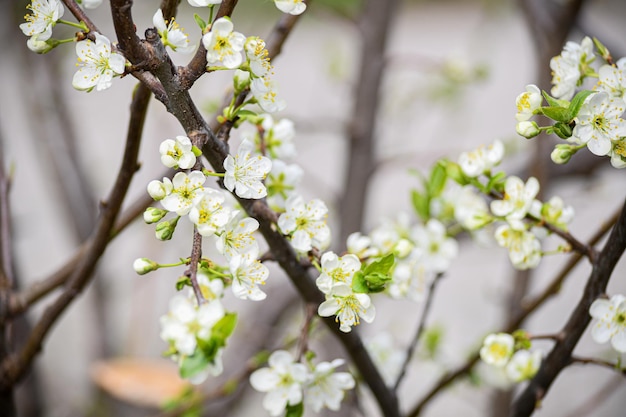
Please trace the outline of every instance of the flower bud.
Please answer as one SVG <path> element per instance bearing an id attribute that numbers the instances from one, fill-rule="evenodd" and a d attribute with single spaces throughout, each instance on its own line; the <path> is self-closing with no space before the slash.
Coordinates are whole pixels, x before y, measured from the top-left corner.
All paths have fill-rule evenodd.
<path id="1" fill-rule="evenodd" d="M 242 91 L 250 85 L 250 73 L 247 71 L 243 71 L 238 69 L 235 72 L 233 80 L 234 84 L 235 94 L 237 94 Z"/>
<path id="2" fill-rule="evenodd" d="M 567 139 L 571 137 L 573 133 L 573 132 L 572 128 L 566 123 L 558 122 L 553 126 L 553 130 L 556 135 L 562 139 Z"/>
<path id="3" fill-rule="evenodd" d="M 148 184 L 147 189 L 148 194 L 156 201 L 162 200 L 164 198 L 171 192 L 172 186 L 171 182 L 168 178 L 164 178 L 164 183 L 157 180 L 153 180 Z"/>
<path id="4" fill-rule="evenodd" d="M 404 258 L 409 255 L 409 254 L 413 248 L 413 244 L 408 240 L 403 238 L 399 240 L 396 244 L 393 249 L 394 254 L 400 258 Z"/>
<path id="5" fill-rule="evenodd" d="M 175 230 L 177 223 L 180 218 L 180 216 L 172 220 L 159 222 L 156 227 L 155 232 L 157 239 L 163 241 L 171 239 Z"/>
<path id="6" fill-rule="evenodd" d="M 516 127 L 516 131 L 519 135 L 524 137 L 530 139 L 537 136 L 541 132 L 536 122 L 532 121 L 522 121 L 517 123 Z"/>
<path id="7" fill-rule="evenodd" d="M 570 145 L 564 144 L 559 144 L 555 146 L 555 147 L 550 156 L 553 162 L 557 164 L 563 164 L 567 163 L 576 152 Z"/>
<path id="8" fill-rule="evenodd" d="M 159 268 L 159 265 L 155 262 L 147 258 L 138 258 L 133 262 L 133 267 L 136 273 L 140 275 L 143 275 L 156 270 Z"/>
<path id="9" fill-rule="evenodd" d="M 47 41 L 42 41 L 38 39 L 38 35 L 32 35 L 27 42 L 27 47 L 32 51 L 39 54 L 44 54 L 52 50 L 56 46 L 54 43 Z"/>
<path id="10" fill-rule="evenodd" d="M 143 216 L 145 223 L 150 224 L 155 223 L 161 220 L 168 212 L 167 210 L 160 209 L 153 207 L 148 207 L 144 212 Z"/>

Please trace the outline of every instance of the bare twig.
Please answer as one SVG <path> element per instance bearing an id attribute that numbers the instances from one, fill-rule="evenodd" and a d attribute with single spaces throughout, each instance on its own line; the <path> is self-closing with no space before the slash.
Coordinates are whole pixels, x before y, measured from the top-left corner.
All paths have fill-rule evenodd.
<path id="1" fill-rule="evenodd" d="M 587 365 L 585 364 L 590 364 L 600 366 L 611 370 L 618 373 L 624 377 L 626 377 L 626 369 L 620 368 L 618 364 L 602 360 L 595 358 L 587 358 L 575 356 L 571 356 L 569 365 L 582 364 Z"/>
<path id="2" fill-rule="evenodd" d="M 611 233 L 603 249 L 595 262 L 583 294 L 562 331 L 563 339 L 557 342 L 542 364 L 538 372 L 515 402 L 510 417 L 526 417 L 533 413 L 538 401 L 545 396 L 554 380 L 571 359 L 572 352 L 577 343 L 591 319 L 588 312 L 592 302 L 604 293 L 614 268 L 626 248 L 626 202 L 622 212 Z"/>
<path id="3" fill-rule="evenodd" d="M 374 153 L 376 118 L 379 103 L 380 89 L 384 67 L 384 56 L 387 37 L 391 23 L 399 2 L 395 0 L 367 0 L 359 24 L 362 40 L 361 58 L 354 100 L 354 106 L 347 134 L 349 141 L 347 176 L 343 187 L 344 193 L 339 204 L 340 210 L 340 226 L 339 241 L 344 244 L 349 234 L 362 228 L 367 189 L 370 177 L 374 171 L 375 163 Z"/>
<path id="4" fill-rule="evenodd" d="M 443 274 L 439 272 L 434 278 L 430 285 L 426 301 L 423 308 L 421 317 L 416 331 L 406 352 L 406 356 L 400 373 L 397 378 L 394 385 L 394 390 L 397 391 L 402 381 L 406 374 L 408 366 L 413 357 L 413 355 L 425 328 L 428 317 L 434 297 L 436 287 L 438 283 L 443 276 Z"/>
<path id="5" fill-rule="evenodd" d="M 59 317 L 88 283 L 97 263 L 107 246 L 119 211 L 131 180 L 137 169 L 137 158 L 144 120 L 151 94 L 147 87 L 140 85 L 134 94 L 127 137 L 126 146 L 117 178 L 108 198 L 102 206 L 102 212 L 98 223 L 93 235 L 93 242 L 85 256 L 81 258 L 69 278 L 64 290 L 56 300 L 46 309 L 37 323 L 24 346 L 17 352 L 4 359 L 0 365 L 0 390 L 12 385 L 26 372 L 35 356 L 42 348 L 43 342 L 53 325 Z"/>

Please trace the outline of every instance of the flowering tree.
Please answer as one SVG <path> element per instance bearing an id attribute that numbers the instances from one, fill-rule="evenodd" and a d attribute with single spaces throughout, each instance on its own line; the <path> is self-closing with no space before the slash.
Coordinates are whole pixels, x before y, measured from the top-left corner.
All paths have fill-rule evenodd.
<path id="1" fill-rule="evenodd" d="M 139 276 L 161 269 L 172 271 L 172 296 L 160 320 L 165 355 L 175 363 L 182 378 L 197 386 L 226 372 L 233 378 L 215 391 L 187 390 L 175 401 L 169 415 L 199 412 L 211 399 L 237 394 L 245 384 L 264 394 L 262 405 L 269 416 L 302 416 L 306 410 L 358 410 L 361 396 L 372 396 L 382 416 L 418 416 L 448 385 L 466 375 L 475 376 L 480 359 L 510 387 L 520 383 L 520 394 L 502 410 L 494 406 L 494 415 L 531 416 L 559 374 L 574 363 L 592 363 L 624 374 L 620 361 L 574 356 L 574 349 L 593 318 L 591 338 L 626 353 L 626 299 L 620 294 L 605 295 L 611 275 L 626 246 L 626 210 L 619 209 L 586 244 L 568 229 L 575 210 L 556 195 L 546 200 L 541 189 L 547 181 L 546 170 L 539 162 L 527 179 L 498 170 L 506 151 L 501 140 L 436 161 L 410 196 L 415 213 L 382 223 L 367 234 L 361 230 L 366 187 L 373 163 L 374 125 L 387 35 L 398 1 L 366 0 L 362 15 L 364 48 L 350 136 L 352 146 L 340 212 L 339 242 L 328 221 L 333 213 L 321 198 L 305 198 L 299 189 L 304 172 L 293 160 L 296 148 L 294 122 L 279 115 L 287 107 L 275 84 L 273 61 L 298 20 L 313 4 L 300 0 L 274 0 L 275 6 L 284 14 L 267 39 L 244 33 L 232 16 L 237 0 L 187 0 L 196 9 L 197 36 L 189 35 L 174 20 L 180 1 L 163 0 L 141 38 L 138 34 L 131 0 L 110 0 L 114 33 L 103 33 L 88 16 L 103 1 L 33 0 L 20 30 L 28 37 L 27 48 L 39 54 L 73 46 L 78 57 L 72 85 L 76 90 L 95 93 L 110 88 L 120 77 L 136 78 L 124 151 L 116 178 L 89 235 L 69 263 L 37 285 L 18 289 L 10 247 L 9 176 L 0 159 L 0 228 L 2 240 L 0 288 L 0 405 L 3 415 L 17 415 L 13 391 L 28 372 L 56 321 L 88 284 L 105 249 L 132 220 L 142 215 L 160 242 L 188 232 L 191 249 L 161 263 L 146 253 L 131 265 Z M 624 59 L 615 60 L 603 42 L 587 37 L 560 48 L 582 2 L 574 2 L 550 13 L 560 23 L 542 28 L 533 17 L 545 12 L 532 1 L 522 3 L 539 36 L 550 35 L 559 43 L 554 54 L 539 40 L 539 56 L 550 58 L 551 88 L 529 84 L 517 98 L 517 134 L 528 139 L 544 136 L 536 151 L 563 165 L 584 148 L 616 169 L 626 168 L 626 141 Z M 522 303 L 523 291 L 513 297 L 508 325 L 487 335 L 463 366 L 443 373 L 420 399 L 398 397 L 398 391 L 420 346 L 434 357 L 440 346 L 440 333 L 428 323 L 431 303 L 442 278 L 447 276 L 461 249 L 459 242 L 489 238 L 505 250 L 521 281 L 549 255 L 567 255 L 569 261 L 542 293 Z M 226 369 L 222 356 L 236 345 L 239 313 L 228 300 L 243 300 L 261 311 L 273 294 L 263 287 L 277 274 L 288 276 L 305 308 L 294 339 L 256 347 L 240 375 Z M 180 123 L 180 135 L 160 138 L 155 153 L 165 167 L 165 173 L 145 184 L 146 195 L 122 212 L 122 205 L 138 165 L 138 153 L 149 101 L 153 96 Z M 355 326 L 376 321 L 376 301 L 384 297 L 424 303 L 409 345 L 400 351 L 385 334 L 364 343 Z M 564 327 L 536 334 L 519 328 L 560 287 L 575 265 L 585 257 L 593 268 Z M 230 75 L 230 89 L 217 116 L 205 117 L 190 94 L 199 79 L 224 71 Z M 61 291 L 38 317 L 23 343 L 12 345 L 10 325 L 56 288 Z M 313 339 L 331 336 L 343 346 L 340 357 L 318 358 Z M 55 39 L 59 24 L 78 30 L 70 39 Z M 186 65 L 176 67 L 169 52 L 193 54 Z M 544 152 L 547 134 L 561 139 L 551 153 Z M 545 352 L 532 345 L 538 338 L 552 341 Z M 594 247 L 608 233 L 602 250 Z"/>

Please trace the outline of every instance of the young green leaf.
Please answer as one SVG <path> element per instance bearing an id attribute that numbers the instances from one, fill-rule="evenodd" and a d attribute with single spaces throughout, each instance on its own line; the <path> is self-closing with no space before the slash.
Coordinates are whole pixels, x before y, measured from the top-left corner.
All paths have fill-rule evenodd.
<path id="1" fill-rule="evenodd" d="M 588 90 L 582 90 L 575 95 L 570 104 L 568 109 L 569 115 L 569 121 L 573 120 L 577 115 L 585 101 L 588 96 L 595 92 Z"/>
<path id="2" fill-rule="evenodd" d="M 204 370 L 208 366 L 209 362 L 205 356 L 197 350 L 193 355 L 184 357 L 180 366 L 180 370 L 179 370 L 181 378 L 189 378 Z"/>
<path id="3" fill-rule="evenodd" d="M 421 194 L 418 190 L 413 190 L 411 195 L 412 203 L 417 215 L 421 218 L 426 221 L 430 216 L 430 206 L 429 208 L 430 203 L 427 195 Z"/>
<path id="4" fill-rule="evenodd" d="M 285 417 L 300 417 L 303 415 L 304 409 L 303 403 L 302 402 L 295 405 L 290 405 L 288 404 L 286 408 L 286 412 Z"/>
<path id="5" fill-rule="evenodd" d="M 439 196 L 443 190 L 447 179 L 447 175 L 445 167 L 444 167 L 439 164 L 435 164 L 432 169 L 429 181 L 427 185 L 428 194 L 430 199 Z"/>

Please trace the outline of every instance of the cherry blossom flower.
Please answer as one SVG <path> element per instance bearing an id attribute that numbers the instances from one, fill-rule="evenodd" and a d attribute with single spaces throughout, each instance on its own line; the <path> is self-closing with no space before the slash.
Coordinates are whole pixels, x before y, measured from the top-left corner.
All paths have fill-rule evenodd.
<path id="1" fill-rule="evenodd" d="M 408 298 L 415 302 L 423 302 L 427 291 L 427 287 L 434 277 L 433 271 L 427 269 L 423 260 L 423 252 L 418 249 L 414 249 L 406 259 L 402 259 L 397 261 L 392 273 L 392 280 L 388 286 L 387 291 L 392 298 L 397 299 Z"/>
<path id="2" fill-rule="evenodd" d="M 162 329 L 160 337 L 174 348 L 179 355 L 192 355 L 197 347 L 197 339 L 205 340 L 209 338 L 213 325 L 219 321 L 225 314 L 223 307 L 220 301 L 216 300 L 202 304 L 200 307 L 196 306 L 193 298 L 180 294 L 176 294 L 170 301 L 168 314 L 160 319 Z"/>
<path id="3" fill-rule="evenodd" d="M 521 270 L 535 268 L 539 263 L 542 257 L 541 244 L 534 234 L 525 230 L 524 228 L 519 229 L 508 224 L 499 227 L 495 233 L 495 238 L 499 245 L 509 250 L 509 259 L 515 268 Z"/>
<path id="4" fill-rule="evenodd" d="M 192 149 L 193 146 L 191 140 L 185 136 L 176 136 L 175 140 L 171 139 L 167 139 L 161 143 L 159 150 L 161 157 L 161 162 L 167 167 L 178 169 L 178 168 L 185 169 L 190 169 L 196 164 L 196 157 Z"/>
<path id="5" fill-rule="evenodd" d="M 231 215 L 230 210 L 223 206 L 225 198 L 222 192 L 211 189 L 206 189 L 199 195 L 199 199 L 194 204 L 189 213 L 189 218 L 191 222 L 195 224 L 199 233 L 205 237 L 214 235 L 217 232 L 223 231 L 226 224 L 230 221 Z"/>
<path id="6" fill-rule="evenodd" d="M 611 297 L 611 300 L 603 299 L 597 299 L 590 306 L 589 313 L 596 321 L 592 328 L 592 337 L 595 342 L 602 344 L 610 340 L 613 348 L 620 353 L 626 353 L 626 297 L 618 294 Z"/>
<path id="7" fill-rule="evenodd" d="M 231 213 L 231 217 L 229 221 L 225 226 L 216 243 L 217 250 L 228 259 L 238 254 L 242 255 L 251 252 L 258 253 L 258 245 L 253 235 L 259 226 L 258 220 L 248 217 L 241 219 L 239 215 L 240 211 L 236 210 Z"/>
<path id="8" fill-rule="evenodd" d="M 221 4 L 222 0 L 188 0 L 188 2 L 191 6 L 196 7 L 204 7 L 216 5 Z"/>
<path id="9" fill-rule="evenodd" d="M 481 228 L 490 222 L 493 219 L 489 213 L 487 205 L 484 199 L 476 193 L 474 187 L 469 185 L 461 188 L 455 197 L 454 202 L 454 217 L 463 227 L 469 230 L 476 230 Z"/>
<path id="10" fill-rule="evenodd" d="M 227 68 L 232 69 L 238 68 L 241 64 L 243 60 L 241 52 L 243 49 L 246 38 L 243 34 L 233 31 L 234 25 L 228 17 L 223 17 L 216 20 L 213 24 L 210 31 L 203 36 L 202 41 L 207 51 L 206 59 L 209 66 L 215 66 L 222 65 Z"/>
<path id="11" fill-rule="evenodd" d="M 170 47 L 174 51 L 178 51 L 184 53 L 190 53 L 194 51 L 196 45 L 190 44 L 188 37 L 179 26 L 173 17 L 167 24 L 164 19 L 163 12 L 159 8 L 153 17 L 153 24 L 156 28 L 161 38 L 163 44 Z"/>
<path id="12" fill-rule="evenodd" d="M 330 230 L 326 223 L 326 219 L 328 210 L 324 202 L 318 199 L 311 200 L 309 203 L 305 203 L 302 197 L 297 194 L 293 194 L 286 202 L 286 211 L 279 216 L 277 224 L 282 233 L 291 235 L 291 244 L 297 251 L 304 252 L 309 252 L 312 248 L 325 249 L 330 243 Z"/>
<path id="13" fill-rule="evenodd" d="M 526 85 L 526 92 L 519 95 L 516 99 L 517 112 L 516 116 L 517 122 L 527 121 L 533 116 L 533 112 L 541 106 L 543 100 L 540 89 L 535 85 Z"/>
<path id="14" fill-rule="evenodd" d="M 539 369 L 542 359 L 542 355 L 540 351 L 519 350 L 512 356 L 506 365 L 505 370 L 507 377 L 514 382 L 521 382 L 533 378 Z"/>
<path id="15" fill-rule="evenodd" d="M 318 314 L 322 317 L 336 316 L 336 321 L 340 322 L 340 330 L 347 333 L 351 331 L 352 327 L 360 324 L 360 318 L 369 324 L 374 320 L 376 312 L 374 305 L 371 302 L 369 295 L 362 293 L 354 293 L 349 284 L 337 283 L 326 296 L 326 301 L 320 304 L 318 310 Z"/>
<path id="16" fill-rule="evenodd" d="M 224 162 L 225 175 L 224 180 L 225 187 L 230 191 L 234 191 L 239 197 L 249 199 L 259 199 L 267 196 L 267 190 L 265 186 L 262 182 L 271 169 L 272 163 L 270 159 L 261 155 L 256 155 L 252 154 L 254 147 L 253 143 L 245 139 L 238 148 L 236 156 L 228 155 Z"/>
<path id="17" fill-rule="evenodd" d="M 250 88 L 252 94 L 263 111 L 270 113 L 274 113 L 282 110 L 286 107 L 286 103 L 283 99 L 278 99 L 275 84 L 267 75 L 266 77 L 253 79 L 251 83 Z"/>
<path id="18" fill-rule="evenodd" d="M 612 148 L 608 155 L 610 156 L 611 160 L 611 165 L 615 168 L 621 169 L 626 167 L 626 139 L 623 138 L 619 140 L 612 143 Z"/>
<path id="19" fill-rule="evenodd" d="M 347 249 L 348 253 L 355 254 L 358 258 L 362 260 L 379 254 L 379 250 L 372 246 L 372 239 L 368 236 L 364 235 L 359 232 L 354 232 L 348 236 L 346 244 Z"/>
<path id="20" fill-rule="evenodd" d="M 188 214 L 197 198 L 201 197 L 206 179 L 203 173 L 199 171 L 193 171 L 188 174 L 181 172 L 176 173 L 172 180 L 172 191 L 161 200 L 161 204 L 167 211 L 175 212 L 180 216 Z"/>
<path id="21" fill-rule="evenodd" d="M 470 177 L 476 177 L 490 170 L 500 162 L 504 154 L 504 146 L 498 139 L 490 145 L 486 147 L 482 146 L 473 151 L 462 153 L 459 157 L 458 162 L 464 174 Z"/>
<path id="22" fill-rule="evenodd" d="M 296 405 L 302 402 L 303 398 L 303 387 L 308 377 L 308 372 L 306 366 L 299 363 L 295 363 L 293 356 L 288 352 L 283 350 L 278 350 L 271 354 L 268 361 L 269 368 L 262 368 L 255 371 L 250 375 L 250 382 L 253 388 L 258 391 L 267 393 L 263 401 L 263 407 L 268 411 L 271 416 L 280 416 L 288 405 Z"/>
<path id="23" fill-rule="evenodd" d="M 234 295 L 240 299 L 248 299 L 254 301 L 259 301 L 265 299 L 266 295 L 258 286 L 264 284 L 269 275 L 269 271 L 267 267 L 260 262 L 257 258 L 259 254 L 252 252 L 243 255 L 239 254 L 232 256 L 229 262 L 230 271 L 232 275 L 232 290 Z"/>
<path id="24" fill-rule="evenodd" d="M 626 99 L 626 58 L 622 58 L 617 61 L 615 66 L 609 65 L 605 65 L 601 66 L 598 72 L 599 80 L 596 88 L 600 91 L 604 91 L 608 93 L 613 97 L 624 99 Z"/>
<path id="25" fill-rule="evenodd" d="M 278 159 L 272 159 L 272 168 L 265 182 L 268 194 L 268 204 L 276 211 L 284 211 L 286 201 L 290 195 L 294 193 L 296 187 L 300 182 L 304 173 L 301 167 L 296 164 L 287 164 L 283 161 Z"/>
<path id="26" fill-rule="evenodd" d="M 150 181 L 147 187 L 147 191 L 150 196 L 156 201 L 161 200 L 171 193 L 173 189 L 173 185 L 170 179 L 164 176 L 163 182 L 156 180 Z"/>
<path id="27" fill-rule="evenodd" d="M 506 218 L 509 221 L 520 221 L 526 216 L 533 202 L 539 191 L 539 183 L 536 178 L 530 177 L 525 184 L 520 178 L 514 176 L 509 176 L 505 183 L 505 188 L 503 200 L 495 200 L 490 203 L 491 210 L 494 215 Z"/>
<path id="28" fill-rule="evenodd" d="M 306 3 L 302 0 L 273 0 L 277 8 L 284 13 L 295 15 L 299 15 L 303 13 L 306 9 Z"/>
<path id="29" fill-rule="evenodd" d="M 355 381 L 352 375 L 347 372 L 335 372 L 335 369 L 344 364 L 344 360 L 340 359 L 336 359 L 331 362 L 321 362 L 315 366 L 308 382 L 305 387 L 305 404 L 318 413 L 325 407 L 331 410 L 338 411 L 340 408 L 340 404 L 344 397 L 344 390 L 354 389 Z"/>
<path id="30" fill-rule="evenodd" d="M 264 77 L 270 73 L 272 68 L 269 57 L 269 52 L 265 47 L 265 43 L 260 37 L 248 37 L 244 46 L 247 59 L 248 59 L 251 73 L 260 78 Z"/>
<path id="31" fill-rule="evenodd" d="M 271 115 L 266 114 L 262 116 L 263 118 L 262 127 L 264 132 L 263 141 L 266 150 L 273 159 L 279 159 L 288 160 L 296 157 L 296 149 L 293 143 L 295 132 L 294 124 L 291 120 L 284 118 L 275 123 Z"/>
<path id="32" fill-rule="evenodd" d="M 505 333 L 499 333 L 497 334 L 491 334 L 486 337 L 480 350 L 480 357 L 487 364 L 499 367 L 503 367 L 507 364 L 513 353 L 515 341 L 512 335 Z"/>
<path id="33" fill-rule="evenodd" d="M 573 137 L 581 143 L 585 143 L 590 151 L 596 155 L 601 156 L 609 154 L 612 148 L 612 141 L 617 141 L 626 135 L 626 120 L 622 119 L 621 117 L 626 109 L 626 104 L 622 99 L 610 96 L 605 92 L 598 92 L 587 97 L 578 114 L 576 125 L 573 130 Z"/>
<path id="34" fill-rule="evenodd" d="M 564 230 L 567 230 L 567 225 L 573 220 L 574 214 L 574 210 L 572 206 L 566 206 L 561 198 L 557 196 L 552 196 L 548 202 L 542 204 L 539 201 L 535 200 L 531 206 L 530 213 L 537 218 L 541 219 Z"/>
<path id="35" fill-rule="evenodd" d="M 585 37 L 580 44 L 571 41 L 567 42 L 561 54 L 551 59 L 550 66 L 553 76 L 552 81 L 553 87 L 550 94 L 559 99 L 570 100 L 573 96 L 581 78 L 585 74 L 581 74 L 580 68 L 589 64 L 595 59 L 593 53 L 593 42 L 589 37 Z"/>
<path id="36" fill-rule="evenodd" d="M 424 256 L 423 259 L 424 265 L 428 270 L 439 273 L 445 272 L 449 268 L 452 261 L 458 254 L 458 244 L 454 238 L 448 237 L 445 226 L 438 219 L 431 219 L 424 225 L 418 225 L 413 228 L 411 232 L 411 237 L 415 243 L 415 246 L 423 251 Z"/>
<path id="37" fill-rule="evenodd" d="M 328 294 L 336 283 L 344 283 L 350 285 L 352 282 L 352 278 L 355 272 L 361 269 L 361 263 L 356 255 L 347 254 L 342 257 L 338 257 L 334 252 L 325 252 L 321 258 L 321 273 L 315 283 L 324 294 Z"/>
<path id="38" fill-rule="evenodd" d="M 26 36 L 37 36 L 37 40 L 41 42 L 48 40 L 52 34 L 52 29 L 56 22 L 64 15 L 64 8 L 61 0 L 34 0 L 27 7 L 32 13 L 25 16 L 26 23 L 19 24 L 19 27 Z"/>
<path id="39" fill-rule="evenodd" d="M 98 33 L 93 33 L 96 39 L 95 43 L 88 39 L 76 43 L 76 51 L 78 58 L 78 69 L 73 78 L 72 84 L 75 89 L 89 92 L 96 88 L 96 92 L 109 88 L 112 84 L 113 77 L 123 74 L 125 66 L 125 58 L 121 55 L 111 51 L 111 44 L 108 38 Z"/>

